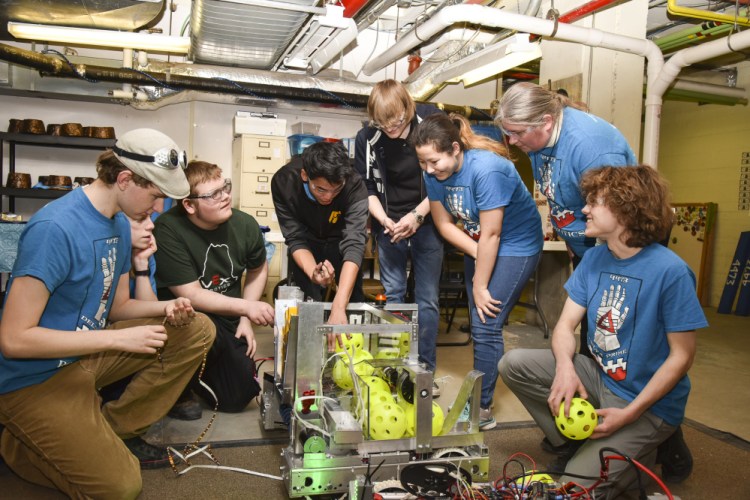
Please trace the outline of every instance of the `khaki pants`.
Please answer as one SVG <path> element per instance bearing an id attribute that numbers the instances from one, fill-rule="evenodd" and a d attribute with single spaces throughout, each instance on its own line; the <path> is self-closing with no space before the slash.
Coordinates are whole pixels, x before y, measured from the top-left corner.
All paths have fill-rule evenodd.
<path id="1" fill-rule="evenodd" d="M 138 460 L 128 450 L 121 439 L 142 435 L 150 425 L 166 415 L 202 361 L 204 353 L 211 347 L 215 336 L 214 324 L 203 314 L 197 314 L 190 324 L 179 328 L 166 325 L 168 339 L 159 362 L 158 356 L 120 352 L 105 352 L 89 355 L 61 369 L 46 381 L 0 396 L 0 423 L 6 426 L 0 441 L 0 452 L 11 469 L 27 481 L 60 490 L 71 498 L 134 498 L 140 493 L 142 484 Z M 102 406 L 96 389 L 136 373 L 119 399 Z M 135 326 L 162 324 L 162 317 L 116 322 L 110 329 L 121 329 Z"/>

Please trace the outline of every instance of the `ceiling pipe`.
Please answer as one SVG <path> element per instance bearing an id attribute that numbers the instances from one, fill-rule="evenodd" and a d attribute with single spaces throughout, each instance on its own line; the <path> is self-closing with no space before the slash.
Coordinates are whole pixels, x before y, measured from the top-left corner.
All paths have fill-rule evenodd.
<path id="1" fill-rule="evenodd" d="M 593 0 L 574 9 L 564 14 L 559 17 L 559 22 L 572 23 L 586 16 L 618 3 L 624 3 L 623 0 Z"/>
<path id="2" fill-rule="evenodd" d="M 693 102 L 722 104 L 727 105 L 748 105 L 747 94 L 745 88 L 736 88 L 678 79 L 665 93 L 665 99 L 677 98 L 690 96 L 694 97 Z"/>
<path id="3" fill-rule="evenodd" d="M 672 57 L 676 61 L 670 64 L 670 75 L 663 74 L 664 58 L 658 47 L 652 41 L 604 32 L 600 30 L 575 26 L 511 13 L 487 7 L 461 5 L 448 7 L 437 13 L 432 19 L 403 36 L 399 41 L 363 68 L 363 72 L 368 75 L 399 58 L 428 38 L 457 22 L 465 22 L 497 28 L 508 28 L 544 36 L 556 33 L 554 39 L 580 43 L 584 45 L 611 49 L 643 56 L 647 58 L 647 93 L 645 105 L 644 144 L 642 162 L 656 168 L 658 157 L 658 143 L 661 111 L 664 93 L 681 68 L 687 65 L 731 52 L 724 38 L 678 52 Z M 741 50 L 748 46 L 744 40 L 750 40 L 750 30 L 731 37 L 732 50 Z M 679 65 L 683 61 L 690 61 L 683 65 Z M 686 52 L 689 56 L 679 55 Z"/>
<path id="4" fill-rule="evenodd" d="M 142 88 L 132 102 L 133 95 L 118 94 L 124 97 L 116 102 L 127 101 L 135 109 L 152 110 L 173 104 L 199 100 L 208 102 L 233 103 L 271 108 L 299 109 L 300 102 L 319 104 L 324 108 L 330 109 L 332 104 L 353 113 L 364 112 L 373 84 L 339 79 L 239 68 L 222 68 L 193 64 L 153 62 L 144 71 L 80 64 L 70 64 L 58 58 L 0 43 L 0 59 L 17 65 L 37 69 L 42 76 L 77 79 L 85 78 L 99 81 L 138 85 Z M 431 103 L 448 112 L 459 113 L 473 120 L 488 120 L 490 111 L 475 108 L 444 103 Z M 160 87 L 154 80 L 167 83 L 165 87 Z"/>
<path id="5" fill-rule="evenodd" d="M 708 28 L 689 33 L 684 34 L 684 36 L 665 41 L 657 40 L 654 42 L 661 48 L 663 52 L 672 52 L 681 48 L 687 45 L 692 45 L 697 43 L 706 41 L 707 39 L 721 37 L 732 30 L 733 26 L 729 24 L 718 24 L 718 26 Z"/>
<path id="6" fill-rule="evenodd" d="M 717 12 L 678 6 L 676 0 L 667 0 L 667 12 L 674 15 L 704 20 L 715 21 L 734 24 L 745 26 L 750 26 L 750 19 L 746 17 L 717 13 Z"/>
<path id="7" fill-rule="evenodd" d="M 750 29 L 730 36 L 678 51 L 664 64 L 654 80 L 647 87 L 645 127 L 644 134 L 644 155 L 643 162 L 656 167 L 658 157 L 660 109 L 663 96 L 669 87 L 683 68 L 696 63 L 724 55 L 730 52 L 742 50 L 750 47 Z"/>
<path id="8" fill-rule="evenodd" d="M 400 58 L 427 39 L 455 23 L 466 22 L 487 27 L 512 29 L 522 32 L 546 36 L 556 33 L 554 39 L 579 43 L 590 46 L 607 48 L 643 56 L 647 58 L 647 75 L 656 75 L 663 64 L 663 56 L 657 46 L 651 41 L 605 32 L 597 29 L 581 27 L 514 13 L 478 5 L 458 5 L 445 8 L 438 12 L 428 21 L 403 36 L 399 41 L 363 67 L 363 73 L 370 75 Z"/>
<path id="9" fill-rule="evenodd" d="M 251 96 L 262 100 L 285 99 L 307 102 L 324 103 L 353 107 L 365 107 L 372 85 L 296 74 L 232 68 L 227 68 L 222 72 L 199 65 L 170 63 L 152 63 L 146 71 L 82 64 L 71 64 L 57 58 L 0 43 L 0 60 L 36 69 L 43 76 L 80 79 L 138 85 L 144 87 L 161 87 L 169 91 L 192 90 Z"/>
<path id="10" fill-rule="evenodd" d="M 341 3 L 345 7 L 343 15 L 348 18 L 352 18 L 362 10 L 371 0 L 342 0 Z"/>

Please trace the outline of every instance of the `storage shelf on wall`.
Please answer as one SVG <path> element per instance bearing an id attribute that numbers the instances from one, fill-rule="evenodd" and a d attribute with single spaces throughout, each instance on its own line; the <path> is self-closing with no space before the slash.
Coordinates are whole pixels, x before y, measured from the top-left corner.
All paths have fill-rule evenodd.
<path id="1" fill-rule="evenodd" d="M 5 143 L 9 144 L 8 159 L 8 173 L 15 173 L 16 145 L 36 147 L 103 150 L 114 146 L 116 140 L 85 137 L 73 137 L 27 134 L 0 132 L 0 180 L 4 181 L 6 178 L 4 174 L 3 157 Z M 0 191 L 0 197 L 7 197 L 9 212 L 15 212 L 15 198 L 21 198 L 53 199 L 60 197 L 70 191 L 64 190 L 42 189 L 22 189 L 2 187 Z"/>
<path id="2" fill-rule="evenodd" d="M 65 190 L 59 189 L 30 189 L 8 188 L 0 188 L 0 196 L 4 196 L 18 198 L 54 199 L 63 196 L 72 190 L 69 189 Z"/>

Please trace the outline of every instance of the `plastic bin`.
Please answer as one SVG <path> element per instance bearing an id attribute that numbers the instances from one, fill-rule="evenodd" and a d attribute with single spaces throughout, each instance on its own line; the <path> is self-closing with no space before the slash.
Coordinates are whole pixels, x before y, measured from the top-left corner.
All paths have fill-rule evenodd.
<path id="1" fill-rule="evenodd" d="M 319 133 L 321 125 L 319 124 L 308 122 L 297 122 L 291 126 L 292 133 L 296 135 L 297 134 L 301 134 L 316 135 Z"/>
<path id="2" fill-rule="evenodd" d="M 290 151 L 291 156 L 302 154 L 304 149 L 312 144 L 323 141 L 325 139 L 320 136 L 309 134 L 295 134 L 288 137 L 288 140 Z"/>

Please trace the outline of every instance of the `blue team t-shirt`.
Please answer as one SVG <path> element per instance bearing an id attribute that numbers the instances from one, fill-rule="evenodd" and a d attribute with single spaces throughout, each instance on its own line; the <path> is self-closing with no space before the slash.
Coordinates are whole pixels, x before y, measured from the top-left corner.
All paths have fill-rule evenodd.
<path id="1" fill-rule="evenodd" d="M 18 256 L 7 288 L 11 291 L 15 278 L 30 276 L 42 281 L 51 295 L 39 321 L 40 327 L 69 331 L 94 330 L 103 328 L 106 324 L 119 279 L 122 274 L 129 272 L 131 242 L 129 225 L 125 217 L 107 218 L 96 210 L 84 193 L 84 188 L 79 188 L 45 206 L 32 217 L 20 238 Z M 0 354 L 0 395 L 9 392 L 43 382 L 64 366 L 76 361 L 79 357 L 68 357 L 57 359 L 8 359 Z"/>
<path id="2" fill-rule="evenodd" d="M 550 209 L 550 219 L 556 231 L 568 244 L 578 256 L 582 256 L 587 250 L 595 245 L 595 239 L 585 237 L 585 217 L 581 211 L 585 204 L 579 186 L 583 173 L 589 169 L 604 166 L 624 166 L 637 164 L 637 159 L 623 135 L 611 124 L 600 118 L 573 108 L 565 107 L 563 114 L 562 132 L 554 145 L 529 154 L 537 189 L 547 198 Z"/>
<path id="3" fill-rule="evenodd" d="M 575 303 L 587 308 L 588 333 L 587 344 L 600 367 L 605 385 L 616 395 L 631 402 L 643 389 L 666 359 L 670 351 L 666 333 L 690 331 L 709 326 L 696 295 L 694 273 L 675 253 L 659 244 L 653 244 L 644 248 L 634 256 L 626 259 L 616 259 L 605 244 L 589 250 L 564 287 Z M 651 407 L 650 411 L 671 425 L 678 425 L 682 422 L 690 386 L 689 378 L 686 374 L 674 388 Z"/>
<path id="4" fill-rule="evenodd" d="M 430 201 L 439 201 L 454 218 L 463 222 L 464 230 L 477 241 L 480 234 L 479 215 L 480 211 L 505 207 L 498 256 L 532 256 L 542 251 L 543 241 L 540 215 L 533 200 L 513 164 L 508 160 L 489 151 L 477 149 L 465 150 L 461 169 L 442 182 L 430 174 L 424 173 L 426 189 Z"/>

